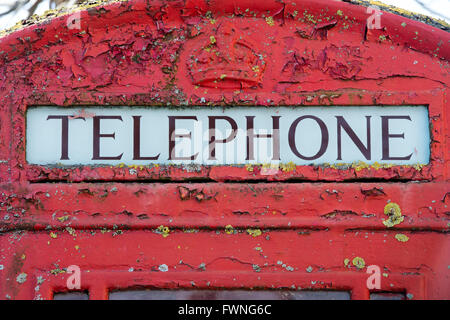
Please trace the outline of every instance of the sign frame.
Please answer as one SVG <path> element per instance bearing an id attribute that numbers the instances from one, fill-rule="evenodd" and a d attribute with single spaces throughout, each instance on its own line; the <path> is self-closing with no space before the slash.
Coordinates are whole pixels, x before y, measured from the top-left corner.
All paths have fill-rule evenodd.
<path id="1" fill-rule="evenodd" d="M 357 163 L 351 163 L 346 166 L 328 165 L 309 165 L 287 166 L 273 175 L 261 174 L 262 164 L 248 166 L 223 165 L 211 166 L 195 165 L 191 166 L 175 165 L 162 165 L 153 167 L 133 166 L 113 166 L 107 165 L 89 166 L 82 166 L 83 175 L 79 175 L 80 167 L 76 166 L 49 167 L 45 166 L 28 164 L 25 158 L 25 140 L 16 141 L 16 147 L 12 150 L 22 150 L 14 155 L 25 170 L 27 178 L 30 182 L 61 181 L 73 182 L 88 181 L 154 181 L 159 180 L 186 181 L 194 179 L 205 179 L 213 181 L 286 181 L 300 179 L 310 181 L 345 181 L 357 179 L 365 180 L 370 179 L 378 180 L 413 181 L 424 181 L 447 176 L 444 172 L 448 170 L 439 159 L 448 157 L 444 151 L 445 146 L 438 141 L 437 137 L 441 135 L 440 131 L 444 120 L 440 117 L 444 112 L 444 93 L 439 90 L 435 92 L 397 92 L 393 91 L 365 92 L 342 92 L 336 91 L 332 93 L 340 97 L 333 100 L 333 105 L 359 106 L 373 103 L 372 96 L 378 97 L 375 105 L 428 105 L 430 132 L 430 162 L 426 165 L 369 165 L 363 162 Z M 302 99 L 295 99 L 288 105 L 295 105 L 295 101 L 305 106 L 318 106 L 320 101 L 326 105 L 331 102 L 318 98 L 316 102 L 307 103 Z M 94 101 L 88 100 L 69 107 L 92 105 Z M 34 107 L 45 104 L 34 100 L 26 104 Z M 120 97 L 104 93 L 97 94 L 105 94 L 104 99 L 108 98 L 114 100 Z M 23 127 L 21 136 L 25 136 L 26 127 Z M 358 103 L 354 103 L 354 96 L 358 97 Z M 41 97 L 41 101 L 46 101 L 45 97 Z M 112 103 L 108 105 L 121 106 Z M 52 96 L 51 91 L 46 94 Z"/>

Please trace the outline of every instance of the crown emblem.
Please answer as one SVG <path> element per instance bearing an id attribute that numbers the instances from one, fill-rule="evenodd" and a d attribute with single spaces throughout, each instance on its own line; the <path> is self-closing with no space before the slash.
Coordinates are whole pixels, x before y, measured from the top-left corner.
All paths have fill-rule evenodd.
<path id="1" fill-rule="evenodd" d="M 211 35 L 198 47 L 192 51 L 187 63 L 194 84 L 200 86 L 218 88 L 247 88 L 256 86 L 261 83 L 262 77 L 265 67 L 265 62 L 262 55 L 257 52 L 255 43 L 245 37 L 243 33 L 239 32 L 235 26 L 228 22 L 220 26 L 215 35 Z"/>

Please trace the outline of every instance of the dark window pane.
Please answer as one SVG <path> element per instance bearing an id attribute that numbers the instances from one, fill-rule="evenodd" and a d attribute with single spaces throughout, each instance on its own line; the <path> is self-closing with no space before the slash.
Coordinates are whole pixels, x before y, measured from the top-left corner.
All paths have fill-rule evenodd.
<path id="1" fill-rule="evenodd" d="M 61 293 L 54 293 L 54 295 L 53 299 L 56 300 L 89 300 L 89 296 L 87 292 L 65 292 Z"/>
<path id="2" fill-rule="evenodd" d="M 346 291 L 295 291 L 273 290 L 197 290 L 162 290 L 157 289 L 153 290 L 137 290 L 115 291 L 110 293 L 109 300 L 350 300 L 350 293 Z"/>
<path id="3" fill-rule="evenodd" d="M 371 293 L 370 296 L 370 300 L 406 300 L 406 297 L 404 293 L 392 292 L 381 292 L 377 293 Z"/>

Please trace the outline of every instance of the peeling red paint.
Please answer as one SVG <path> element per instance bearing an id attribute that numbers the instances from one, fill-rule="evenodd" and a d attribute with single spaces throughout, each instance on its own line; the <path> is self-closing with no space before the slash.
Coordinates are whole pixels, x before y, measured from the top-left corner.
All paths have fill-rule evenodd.
<path id="1" fill-rule="evenodd" d="M 136 1 L 115 2 L 81 11 L 81 30 L 66 28 L 67 16 L 56 17 L 45 23 L 28 26 L 0 39 L 0 262 L 0 299 L 52 298 L 54 291 L 65 290 L 64 269 L 73 264 L 80 265 L 91 298 L 106 299 L 108 290 L 136 285 L 164 287 L 214 287 L 291 287 L 352 290 L 352 298 L 368 299 L 365 271 L 344 266 L 343 260 L 363 257 L 366 265 L 378 264 L 390 275 L 382 280 L 384 291 L 408 291 L 416 298 L 449 298 L 449 183 L 450 167 L 448 105 L 450 38 L 447 32 L 389 13 L 383 13 L 381 30 L 366 30 L 367 8 L 338 1 L 239 1 L 239 7 L 232 1 Z M 431 133 L 431 159 L 428 165 L 381 167 L 355 164 L 342 168 L 334 166 L 288 166 L 274 175 L 261 175 L 261 167 L 218 166 L 214 167 L 193 166 L 111 167 L 47 167 L 26 164 L 25 155 L 25 115 L 27 107 L 44 105 L 79 106 L 86 109 L 78 117 L 89 116 L 89 105 L 223 106 L 332 105 L 424 105 L 428 105 Z M 391 202 L 398 203 L 405 221 L 388 230 L 383 223 L 385 205 Z M 153 231 L 161 225 L 171 229 L 165 238 Z M 400 230 L 410 238 L 407 242 L 398 242 L 394 236 Z M 287 262 L 295 271 L 288 271 L 276 264 L 278 260 Z M 263 234 L 253 237 L 244 231 L 260 228 Z M 325 273 L 305 272 L 312 264 Z M 15 280 L 22 273 L 29 275 L 22 284 Z M 169 272 L 157 272 L 160 264 L 167 264 Z M 193 272 L 202 262 L 206 266 L 203 272 Z M 253 250 L 255 246 L 264 248 L 264 256 Z M 39 276 L 46 280 L 35 291 Z M 231 234 L 224 231 L 228 225 L 234 230 Z M 139 272 L 127 272 L 130 267 Z"/>

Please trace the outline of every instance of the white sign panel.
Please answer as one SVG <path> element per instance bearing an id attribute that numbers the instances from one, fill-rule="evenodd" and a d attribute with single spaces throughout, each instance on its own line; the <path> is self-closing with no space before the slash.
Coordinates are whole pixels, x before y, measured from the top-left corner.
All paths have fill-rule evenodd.
<path id="1" fill-rule="evenodd" d="M 426 106 L 360 106 L 356 107 L 338 106 L 320 107 L 249 107 L 209 108 L 205 107 L 175 108 L 151 107 L 34 107 L 27 110 L 26 155 L 27 163 L 43 165 L 118 165 L 183 164 L 228 165 L 275 163 L 293 163 L 299 165 L 364 162 L 385 164 L 428 164 L 430 155 L 430 142 L 428 112 Z"/>

